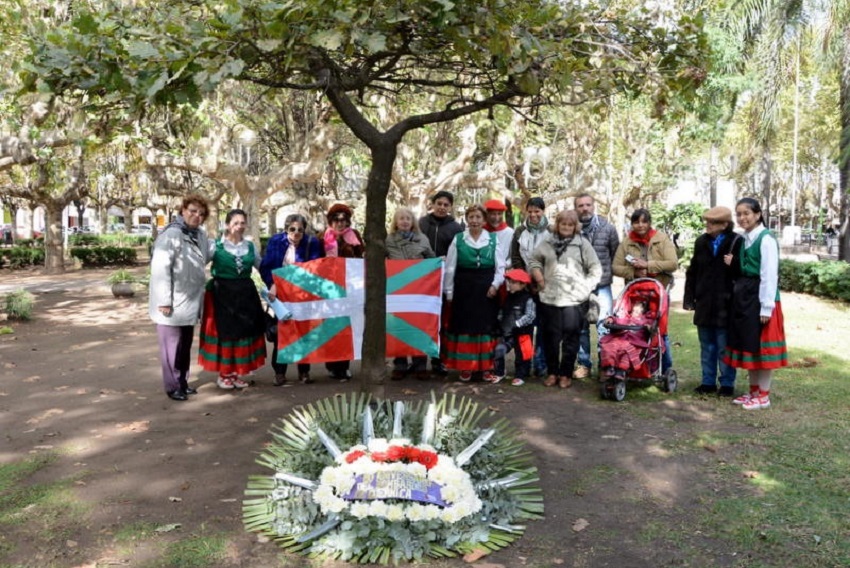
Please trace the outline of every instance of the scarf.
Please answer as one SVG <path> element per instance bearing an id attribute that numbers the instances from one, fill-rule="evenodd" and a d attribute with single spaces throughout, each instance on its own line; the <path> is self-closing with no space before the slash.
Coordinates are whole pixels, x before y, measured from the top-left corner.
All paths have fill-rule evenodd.
<path id="1" fill-rule="evenodd" d="M 198 237 L 199 237 L 200 227 L 192 229 L 187 226 L 185 220 L 181 215 L 177 215 L 163 230 L 163 232 L 170 228 L 175 227 L 179 228 L 183 234 L 187 235 L 196 246 L 199 246 Z"/>
<path id="2" fill-rule="evenodd" d="M 569 244 L 572 240 L 574 236 L 562 237 L 558 233 L 553 233 L 552 245 L 555 251 L 557 257 L 560 257 L 566 249 Z"/>
<path id="3" fill-rule="evenodd" d="M 544 216 L 542 216 L 540 221 L 536 224 L 529 223 L 531 222 L 526 219 L 526 230 L 534 234 L 538 234 L 542 233 L 547 230 L 548 226 L 548 219 Z"/>
<path id="4" fill-rule="evenodd" d="M 650 229 L 644 237 L 640 237 L 633 231 L 629 231 L 629 239 L 638 244 L 648 247 L 651 239 L 654 237 L 657 232 L 655 229 Z"/>
<path id="5" fill-rule="evenodd" d="M 507 223 L 503 221 L 497 226 L 491 226 L 488 222 L 485 226 L 484 229 L 489 232 L 498 232 L 508 228 L 508 227 Z"/>
<path id="6" fill-rule="evenodd" d="M 416 234 L 412 231 L 398 231 L 398 233 L 401 237 L 404 240 L 408 241 L 412 241 L 415 235 Z"/>
<path id="7" fill-rule="evenodd" d="M 361 244 L 356 235 L 351 227 L 347 227 L 343 230 L 338 232 L 331 228 L 327 229 L 324 235 L 325 253 L 327 257 L 338 257 L 338 239 L 342 236 L 343 241 L 353 246 Z"/>
<path id="8" fill-rule="evenodd" d="M 584 221 L 580 220 L 582 227 L 581 232 L 592 241 L 593 235 L 595 231 L 599 228 L 600 224 L 597 215 L 592 215 L 588 220 Z"/>

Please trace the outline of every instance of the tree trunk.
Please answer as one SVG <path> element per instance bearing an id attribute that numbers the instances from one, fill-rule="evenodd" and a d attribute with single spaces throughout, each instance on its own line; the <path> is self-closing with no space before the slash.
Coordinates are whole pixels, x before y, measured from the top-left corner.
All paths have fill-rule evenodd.
<path id="1" fill-rule="evenodd" d="M 840 85 L 840 112 L 841 128 L 839 162 L 840 186 L 840 207 L 839 218 L 840 226 L 838 259 L 850 262 L 850 25 L 845 25 L 843 32 L 844 39 L 842 52 L 839 81 Z"/>
<path id="2" fill-rule="evenodd" d="M 373 147 L 371 152 L 372 162 L 366 189 L 367 200 L 364 239 L 366 243 L 366 294 L 364 339 L 362 349 L 360 388 L 378 399 L 383 399 L 385 391 L 384 382 L 386 378 L 386 240 L 387 232 L 386 228 L 387 196 L 389 191 L 393 166 L 396 157 L 397 147 L 393 140 Z"/>
<path id="3" fill-rule="evenodd" d="M 62 232 L 62 212 L 64 207 L 57 203 L 49 202 L 44 204 L 45 210 L 45 222 L 46 224 L 44 237 L 45 257 L 45 269 L 48 274 L 57 274 L 65 272 L 64 263 L 64 240 Z"/>

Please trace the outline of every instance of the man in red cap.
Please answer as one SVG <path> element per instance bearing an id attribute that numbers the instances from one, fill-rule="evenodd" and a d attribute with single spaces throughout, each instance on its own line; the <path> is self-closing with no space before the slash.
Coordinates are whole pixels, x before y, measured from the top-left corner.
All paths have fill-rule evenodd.
<path id="1" fill-rule="evenodd" d="M 489 232 L 497 234 L 497 242 L 498 248 L 505 259 L 510 263 L 510 251 L 514 233 L 514 229 L 508 226 L 504 219 L 505 211 L 508 209 L 503 201 L 496 199 L 492 199 L 485 202 L 484 207 L 486 210 L 486 222 L 484 229 Z"/>

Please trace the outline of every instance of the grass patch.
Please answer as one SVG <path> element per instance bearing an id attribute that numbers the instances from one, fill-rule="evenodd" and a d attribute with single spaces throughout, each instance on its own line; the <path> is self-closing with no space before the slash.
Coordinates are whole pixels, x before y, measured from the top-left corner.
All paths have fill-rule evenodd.
<path id="1" fill-rule="evenodd" d="M 70 488 L 71 480 L 41 483 L 28 483 L 29 478 L 54 463 L 57 458 L 56 454 L 48 453 L 8 464 L 0 465 L 0 552 L 13 553 L 21 543 L 15 531 L 23 531 L 28 546 L 40 549 L 48 549 L 49 543 L 62 542 L 75 532 L 76 528 L 84 517 L 86 509 L 73 496 Z"/>
<path id="2" fill-rule="evenodd" d="M 707 444 L 723 453 L 724 464 L 715 471 L 726 490 L 708 501 L 708 507 L 700 521 L 702 531 L 728 542 L 741 552 L 741 566 L 796 566 L 819 567 L 850 566 L 850 492 L 850 423 L 847 419 L 847 405 L 850 400 L 850 374 L 847 370 L 850 354 L 835 343 L 835 338 L 846 338 L 850 332 L 847 307 L 809 297 L 793 295 L 791 311 L 783 296 L 789 348 L 789 360 L 796 365 L 774 373 L 771 409 L 749 413 L 728 404 L 718 404 L 714 410 L 720 420 L 744 425 L 751 431 L 750 435 L 730 434 L 717 429 L 699 433 L 693 441 L 694 450 Z M 674 365 L 686 389 L 678 396 L 688 396 L 687 387 L 700 383 L 699 349 L 694 326 L 690 325 L 690 315 L 678 312 L 671 319 L 671 337 L 683 344 L 678 353 L 674 350 Z M 743 391 L 747 384 L 746 372 L 738 371 L 738 390 Z"/>
<path id="3" fill-rule="evenodd" d="M 169 543 L 165 548 L 162 557 L 145 566 L 148 568 L 169 568 L 177 566 L 184 568 L 202 568 L 215 565 L 224 560 L 226 555 L 227 539 L 223 534 L 201 536 L 195 535 L 185 539 Z"/>

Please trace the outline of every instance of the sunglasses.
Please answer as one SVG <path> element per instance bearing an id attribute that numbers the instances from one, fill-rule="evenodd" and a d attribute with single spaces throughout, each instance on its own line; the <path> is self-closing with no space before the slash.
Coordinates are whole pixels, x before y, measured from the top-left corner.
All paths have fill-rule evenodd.
<path id="1" fill-rule="evenodd" d="M 293 226 L 287 229 L 289 233 L 303 233 L 304 231 L 305 230 L 301 227 L 297 227 Z"/>
<path id="2" fill-rule="evenodd" d="M 333 222 L 346 222 L 348 221 L 347 217 L 343 216 L 339 216 L 332 219 Z"/>

